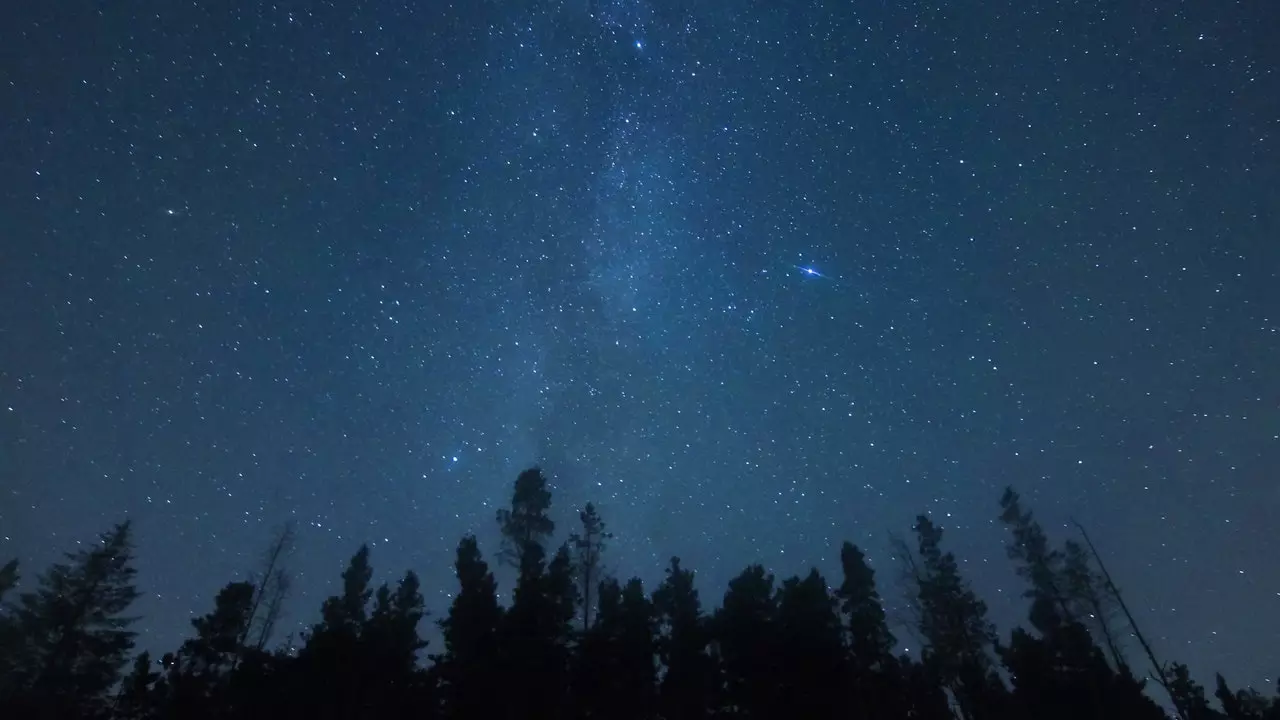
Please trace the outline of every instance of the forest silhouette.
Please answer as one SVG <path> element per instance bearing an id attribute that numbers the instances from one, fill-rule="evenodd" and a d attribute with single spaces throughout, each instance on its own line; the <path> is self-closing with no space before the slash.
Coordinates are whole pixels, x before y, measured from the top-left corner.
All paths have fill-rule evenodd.
<path id="1" fill-rule="evenodd" d="M 612 536 L 592 504 L 579 512 L 580 527 L 555 546 L 546 476 L 534 467 L 518 475 L 509 507 L 496 513 L 503 543 L 494 558 L 514 568 L 516 578 L 510 604 L 500 602 L 497 581 L 474 536 L 460 539 L 455 565 L 458 586 L 439 624 L 443 646 L 433 653 L 421 634 L 430 621 L 416 574 L 373 588 L 369 547 L 358 548 L 309 632 L 272 646 L 289 588 L 286 560 L 294 535 L 286 527 L 273 539 L 258 573 L 223 586 L 208 614 L 193 620 L 191 637 L 159 659 L 135 650 L 133 603 L 137 599 L 131 525 L 125 521 L 21 587 L 17 560 L 0 568 L 0 716 L 5 720 L 272 718 L 522 720 L 862 719 L 873 720 L 1148 720 L 1280 720 L 1280 701 L 1249 689 L 1233 690 L 1219 674 L 1211 694 L 1181 664 L 1158 658 L 1082 526 L 1074 537 L 1056 545 L 1011 488 L 999 500 L 999 518 L 1007 530 L 1006 551 L 1024 585 L 1028 622 L 1002 638 L 943 542 L 943 530 L 922 514 L 908 536 L 893 537 L 896 569 L 911 608 L 910 631 L 923 648 L 917 658 L 897 654 L 875 574 L 861 549 L 847 542 L 840 550 L 841 579 L 832 584 L 816 570 L 779 581 L 761 565 L 751 565 L 729 583 L 719 608 L 704 607 L 690 570 L 674 557 L 656 589 L 608 576 L 602 561 Z"/>

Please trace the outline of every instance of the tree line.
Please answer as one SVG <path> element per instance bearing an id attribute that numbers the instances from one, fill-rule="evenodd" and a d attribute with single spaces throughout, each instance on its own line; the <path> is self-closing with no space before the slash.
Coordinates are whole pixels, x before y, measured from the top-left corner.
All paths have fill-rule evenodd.
<path id="1" fill-rule="evenodd" d="M 262 718 L 549 720 L 831 719 L 914 720 L 1280 720 L 1280 699 L 1231 688 L 1219 674 L 1212 695 L 1178 663 L 1163 663 L 1144 636 L 1086 532 L 1056 545 L 1011 488 L 1000 498 L 1000 520 L 1008 530 L 1006 552 L 1024 583 L 1029 609 L 1026 624 L 1002 639 L 943 539 L 943 529 L 921 514 L 908 535 L 891 539 L 911 613 L 906 629 L 923 649 L 917 658 L 898 653 L 874 572 L 861 548 L 846 542 L 840 550 L 840 583 L 834 586 L 816 570 L 780 580 L 760 565 L 751 565 L 729 583 L 719 607 L 704 607 L 690 569 L 673 557 L 656 589 L 608 576 L 601 561 L 612 535 L 592 504 L 580 511 L 578 529 L 556 546 L 547 478 L 535 467 L 518 475 L 509 505 L 495 516 L 503 539 L 496 560 L 514 567 L 516 578 L 510 604 L 500 603 L 497 581 L 474 536 L 463 537 L 456 552 L 457 591 L 439 624 L 443 647 L 431 654 L 421 633 L 428 614 L 416 574 L 373 588 L 369 547 L 358 548 L 310 630 L 273 647 L 272 641 L 290 585 L 283 561 L 294 538 L 287 527 L 274 539 L 257 574 L 221 588 L 209 613 L 193 620 L 191 637 L 159 659 L 134 651 L 136 635 L 130 608 L 137 598 L 131 526 L 125 521 L 21 587 L 17 560 L 0 568 L 0 719 L 195 720 Z"/>

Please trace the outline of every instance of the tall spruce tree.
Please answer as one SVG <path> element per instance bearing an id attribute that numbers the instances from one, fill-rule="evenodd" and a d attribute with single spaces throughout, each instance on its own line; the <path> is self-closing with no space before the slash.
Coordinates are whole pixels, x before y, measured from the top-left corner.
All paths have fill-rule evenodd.
<path id="1" fill-rule="evenodd" d="M 302 692 L 298 709 L 300 714 L 331 713 L 341 717 L 355 717 L 365 707 L 373 690 L 374 680 L 360 637 L 369 616 L 369 605 L 373 592 L 371 588 L 372 570 L 368 545 L 362 545 L 352 557 L 342 575 L 341 593 L 327 598 L 321 605 L 321 620 L 306 634 L 295 665 L 296 690 Z"/>
<path id="2" fill-rule="evenodd" d="M 778 691 L 781 668 L 778 663 L 780 657 L 774 577 L 760 565 L 752 565 L 729 582 L 721 607 L 715 614 L 712 621 L 713 639 L 718 650 L 723 673 L 725 710 L 736 718 L 768 718 L 780 711 Z"/>
<path id="3" fill-rule="evenodd" d="M 711 640 L 707 620 L 703 614 L 698 592 L 694 584 L 694 573 L 682 567 L 678 557 L 672 557 L 663 583 L 653 592 L 653 603 L 661 628 L 658 643 L 659 655 L 665 668 L 659 690 L 659 708 L 661 717 L 688 720 L 708 717 L 719 707 L 717 667 L 707 648 Z"/>
<path id="4" fill-rule="evenodd" d="M 837 611 L 837 603 L 830 593 L 825 578 L 815 569 L 803 578 L 795 577 L 785 580 L 778 593 L 776 629 L 776 664 L 778 668 L 776 709 L 785 716 L 807 718 L 815 720 L 842 717 L 847 709 L 843 692 L 847 668 L 842 637 L 842 624 Z"/>
<path id="5" fill-rule="evenodd" d="M 68 554 L 65 562 L 55 564 L 38 578 L 37 589 L 21 594 L 13 613 L 13 672 L 1 690 L 0 707 L 8 707 L 16 718 L 35 712 L 46 718 L 92 718 L 104 715 L 112 702 L 112 692 L 133 648 L 135 633 L 129 629 L 135 620 L 126 614 L 140 593 L 135 586 L 131 524 L 126 521 L 105 532 L 94 546 Z"/>
<path id="6" fill-rule="evenodd" d="M 459 587 L 446 616 L 439 621 L 444 643 L 444 652 L 436 660 L 439 671 L 445 716 L 457 720 L 503 717 L 501 710 L 504 690 L 501 686 L 499 632 L 504 614 L 497 598 L 497 584 L 482 555 L 475 537 L 468 535 L 462 539 L 457 550 L 455 569 Z"/>
<path id="7" fill-rule="evenodd" d="M 575 659 L 573 690 L 573 717 L 585 719 L 607 718 L 611 720 L 642 720 L 654 717 L 657 710 L 657 686 L 656 647 L 657 618 L 652 604 L 638 578 L 633 578 L 623 587 L 613 577 L 599 583 L 599 610 L 596 621 L 582 636 Z"/>
<path id="8" fill-rule="evenodd" d="M 875 583 L 875 573 L 867 563 L 865 554 L 855 545 L 845 541 L 840 554 L 843 578 L 836 595 L 846 624 L 846 635 L 852 664 L 855 672 L 867 672 L 875 668 L 887 665 L 892 659 L 892 649 L 896 640 L 888 628 L 885 611 Z"/>

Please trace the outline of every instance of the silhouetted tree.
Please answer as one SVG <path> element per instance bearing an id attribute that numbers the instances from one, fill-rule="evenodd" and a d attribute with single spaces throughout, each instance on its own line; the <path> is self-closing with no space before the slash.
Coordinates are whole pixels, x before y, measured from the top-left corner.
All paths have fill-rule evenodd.
<path id="1" fill-rule="evenodd" d="M 941 549 L 942 530 L 921 514 L 914 527 L 918 544 L 919 562 L 917 566 L 916 593 L 920 614 L 920 632 L 926 641 L 925 662 L 934 668 L 939 679 L 949 691 L 963 720 L 975 720 L 994 717 L 999 713 L 1003 687 L 995 675 L 989 652 L 995 641 L 995 628 L 987 619 L 987 607 L 974 593 L 960 574 L 954 555 Z"/>
<path id="2" fill-rule="evenodd" d="M 551 503 L 551 494 L 547 486 L 547 481 L 540 468 L 534 467 L 521 472 L 516 480 L 510 508 L 497 510 L 497 518 L 503 541 L 499 557 L 504 562 L 523 570 L 522 560 L 530 547 L 536 545 L 542 546 L 555 530 L 555 525 L 548 515 Z M 540 560 L 545 559 L 545 545 Z"/>
<path id="3" fill-rule="evenodd" d="M 606 526 L 592 503 L 587 503 L 585 507 L 579 514 L 581 530 L 570 535 L 570 542 L 573 549 L 576 569 L 581 588 L 582 628 L 585 633 L 591 626 L 591 615 L 594 608 L 595 599 L 592 594 L 601 581 L 602 567 L 602 557 L 608 540 L 613 538 L 612 534 L 606 531 Z"/>
<path id="4" fill-rule="evenodd" d="M 1124 671 L 1115 671 L 1083 625 L 1078 622 L 1052 624 L 1038 637 L 1021 628 L 1014 630 L 1009 644 L 998 649 L 1013 685 L 1010 701 L 1013 717 L 1049 720 L 1072 720 L 1085 717 L 1101 720 L 1164 720 L 1165 714 L 1143 691 L 1143 684 Z"/>
<path id="5" fill-rule="evenodd" d="M 1173 687 L 1167 667 L 1159 661 L 1153 648 L 1139 627 L 1135 618 L 1125 602 L 1122 593 L 1107 570 L 1100 554 L 1082 524 L 1076 521 L 1072 521 L 1088 549 L 1091 556 L 1099 571 L 1105 593 L 1121 612 L 1132 634 L 1148 659 L 1152 674 L 1170 698 L 1180 720 L 1190 720 L 1187 708 L 1183 707 L 1179 694 Z"/>
<path id="6" fill-rule="evenodd" d="M 1000 519 L 1010 531 L 1011 539 L 1006 545 L 1006 553 L 1015 563 L 1016 572 L 1029 584 L 1024 596 L 1032 600 L 1031 622 L 1038 630 L 1046 631 L 1045 623 L 1074 622 L 1075 614 L 1062 587 L 1061 577 L 1063 561 L 1062 554 L 1051 547 L 1042 527 L 1034 519 L 1032 512 L 1022 508 L 1019 496 L 1011 487 L 1007 487 L 1000 501 L 1001 511 Z"/>
<path id="7" fill-rule="evenodd" d="M 681 567 L 679 557 L 673 557 L 663 582 L 653 593 L 653 604 L 660 622 L 659 654 L 665 667 L 659 690 L 660 715 L 667 720 L 690 720 L 708 717 L 717 705 L 717 667 L 708 652 L 710 638 L 706 620 L 703 615 L 699 596 L 694 584 L 694 573 Z"/>
<path id="8" fill-rule="evenodd" d="M 39 577 L 36 590 L 21 594 L 12 616 L 14 631 L 12 672 L 1 690 L 0 706 L 9 709 L 16 718 L 38 712 L 41 718 L 91 718 L 105 715 L 112 701 L 112 693 L 133 646 L 135 633 L 129 629 L 135 619 L 125 615 L 139 594 L 134 582 L 133 552 L 130 523 L 125 522 L 112 527 L 94 547 L 67 554 L 67 562 L 56 564 Z"/>
<path id="9" fill-rule="evenodd" d="M 377 683 L 374 669 L 367 662 L 367 649 L 361 641 L 362 632 L 369 618 L 369 603 L 373 594 L 370 585 L 372 577 L 368 546 L 363 544 L 352 557 L 342 575 L 342 593 L 325 599 L 321 608 L 321 619 L 304 637 L 304 643 L 294 667 L 294 680 L 301 695 L 298 710 L 301 715 L 326 715 L 340 717 L 359 717 L 370 712 Z"/>
<path id="10" fill-rule="evenodd" d="M 724 689 L 723 701 L 726 711 L 736 718 L 766 718 L 774 716 L 780 709 L 778 695 L 780 666 L 778 629 L 776 625 L 777 605 L 773 577 L 761 565 L 753 565 L 729 582 L 721 608 L 715 614 L 712 621 L 713 637 L 722 666 Z"/>
<path id="11" fill-rule="evenodd" d="M 1129 667 L 1121 647 L 1115 617 L 1119 612 L 1114 600 L 1107 592 L 1105 581 L 1093 567 L 1089 555 L 1081 545 L 1073 540 L 1067 540 L 1063 547 L 1063 559 L 1062 580 L 1065 591 L 1075 608 L 1076 617 L 1099 636 L 1117 672 L 1130 673 Z"/>
<path id="12" fill-rule="evenodd" d="M 498 602 L 496 582 L 481 554 L 475 536 L 468 535 L 459 543 L 455 564 L 459 588 L 447 614 L 439 623 L 444 638 L 444 653 L 437 658 L 442 687 L 443 704 L 446 717 L 459 720 L 499 718 L 504 689 L 499 684 L 499 629 L 504 614 Z"/>
<path id="13" fill-rule="evenodd" d="M 544 541 L 555 529 L 547 514 L 552 502 L 542 472 L 535 468 L 521 472 L 516 482 L 510 510 L 497 513 L 506 551 L 511 552 L 519 568 L 510 610 L 504 615 L 500 635 L 509 701 L 506 716 L 538 719 L 559 717 L 565 710 L 568 690 L 569 650 L 577 601 L 573 561 L 567 545 L 561 545 L 548 565 Z"/>
<path id="14" fill-rule="evenodd" d="M 184 642 L 176 653 L 166 654 L 162 661 L 165 673 L 157 684 L 157 705 L 161 706 L 168 717 L 194 718 L 213 717 L 226 710 L 231 672 L 242 654 L 241 639 L 250 622 L 254 585 L 248 582 L 231 582 L 216 595 L 214 611 L 191 621 L 197 636 Z"/>
<path id="15" fill-rule="evenodd" d="M 846 625 L 846 634 L 851 662 L 856 672 L 867 672 L 874 668 L 883 666 L 893 659 L 892 650 L 896 640 L 888 628 L 883 605 L 875 584 L 875 573 L 867 563 L 864 553 L 855 545 L 845 542 L 841 549 L 842 583 L 836 594 Z"/>
<path id="16" fill-rule="evenodd" d="M 1211 707 L 1206 696 L 1205 688 L 1191 678 L 1188 667 L 1183 664 L 1174 662 L 1167 670 L 1169 685 L 1172 690 L 1176 706 L 1185 713 L 1188 720 L 1221 720 L 1225 716 Z"/>
<path id="17" fill-rule="evenodd" d="M 117 720 L 148 720 L 159 716 L 158 694 L 155 687 L 161 676 L 157 669 L 158 667 L 148 651 L 144 651 L 135 657 L 131 671 L 122 682 L 114 704 L 112 715 Z"/>
<path id="18" fill-rule="evenodd" d="M 18 585 L 19 577 L 19 560 L 13 559 L 0 568 L 0 698 L 11 697 L 16 690 L 16 680 L 18 673 L 17 663 L 22 652 L 21 636 L 14 615 L 13 608 L 3 602 L 6 594 Z"/>
<path id="19" fill-rule="evenodd" d="M 779 670 L 777 682 L 779 688 L 776 709 L 785 716 L 817 720 L 840 717 L 844 708 L 842 691 L 846 674 L 845 649 L 842 640 L 842 624 L 826 581 L 815 568 L 803 579 L 796 577 L 786 580 L 778 593 L 776 629 L 777 646 L 775 662 Z"/>
<path id="20" fill-rule="evenodd" d="M 638 720 L 654 717 L 657 709 L 657 689 L 656 643 L 657 619 L 652 603 L 645 593 L 641 581 L 634 578 L 621 587 L 616 579 L 611 578 L 600 582 L 597 622 L 583 634 L 578 650 L 573 687 L 574 716 L 580 718 L 607 718 L 613 720 Z"/>
<path id="21" fill-rule="evenodd" d="M 291 577 L 284 563 L 293 549 L 295 533 L 292 523 L 286 523 L 276 533 L 263 556 L 261 569 L 251 580 L 254 585 L 253 601 L 249 615 L 250 619 L 238 643 L 244 647 L 251 647 L 261 652 L 270 640 L 283 613 L 285 601 L 291 589 Z"/>
<path id="22" fill-rule="evenodd" d="M 1225 716 L 1231 720 L 1280 720 L 1280 697 L 1269 699 L 1252 689 L 1233 691 L 1221 674 L 1217 674 L 1215 695 L 1221 704 Z"/>
<path id="23" fill-rule="evenodd" d="M 1077 607 L 1087 613 L 1093 581 L 1089 566 L 1077 567 L 1079 556 L 1073 556 L 1073 566 L 1068 568 L 1064 554 L 1051 548 L 1046 534 L 1012 489 L 1006 489 L 1001 501 L 1001 520 L 1011 531 L 1005 548 L 1028 586 L 1025 596 L 1031 599 L 1030 620 L 1039 633 L 1038 637 L 1020 628 L 1013 632 L 1010 644 L 998 649 L 1013 684 L 1012 707 L 1015 716 L 1068 720 L 1079 717 L 1162 720 L 1164 713 L 1143 693 L 1143 684 L 1133 678 L 1123 663 L 1113 669 L 1076 612 Z"/>
<path id="24" fill-rule="evenodd" d="M 10 561 L 0 568 L 0 601 L 4 600 L 5 595 L 17 585 L 19 578 L 19 561 L 15 558 Z"/>

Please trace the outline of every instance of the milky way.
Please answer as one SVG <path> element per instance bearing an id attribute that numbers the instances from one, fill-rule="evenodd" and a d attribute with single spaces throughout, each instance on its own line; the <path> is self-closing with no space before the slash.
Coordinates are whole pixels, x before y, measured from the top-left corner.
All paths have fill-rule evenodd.
<path id="1" fill-rule="evenodd" d="M 457 538 L 476 531 L 488 553 L 497 549 L 494 519 L 520 469 L 540 462 L 554 478 L 562 537 L 583 502 L 596 501 L 613 532 L 610 567 L 654 581 L 673 553 L 697 571 L 709 604 L 747 563 L 760 561 L 779 574 L 835 568 L 834 549 L 846 538 L 866 547 L 896 604 L 886 536 L 930 512 L 1005 629 L 1024 613 L 994 519 L 1000 488 L 1013 483 L 1058 538 L 1073 515 L 1086 522 L 1165 656 L 1257 684 L 1280 663 L 1276 467 L 1280 466 L 1280 253 L 1276 10 L 1272 3 L 1136 6 L 1014 2 L 880 3 L 521 2 L 223 5 L 117 4 L 80 8 L 21 2 L 0 11 L 0 148 L 0 460 L 0 558 L 17 555 L 36 568 L 125 515 L 137 520 L 148 647 L 172 649 L 221 584 L 244 573 L 280 522 L 299 525 L 292 626 L 307 624 L 358 543 L 369 540 L 379 573 L 421 572 L 435 612 L 445 608 Z"/>

